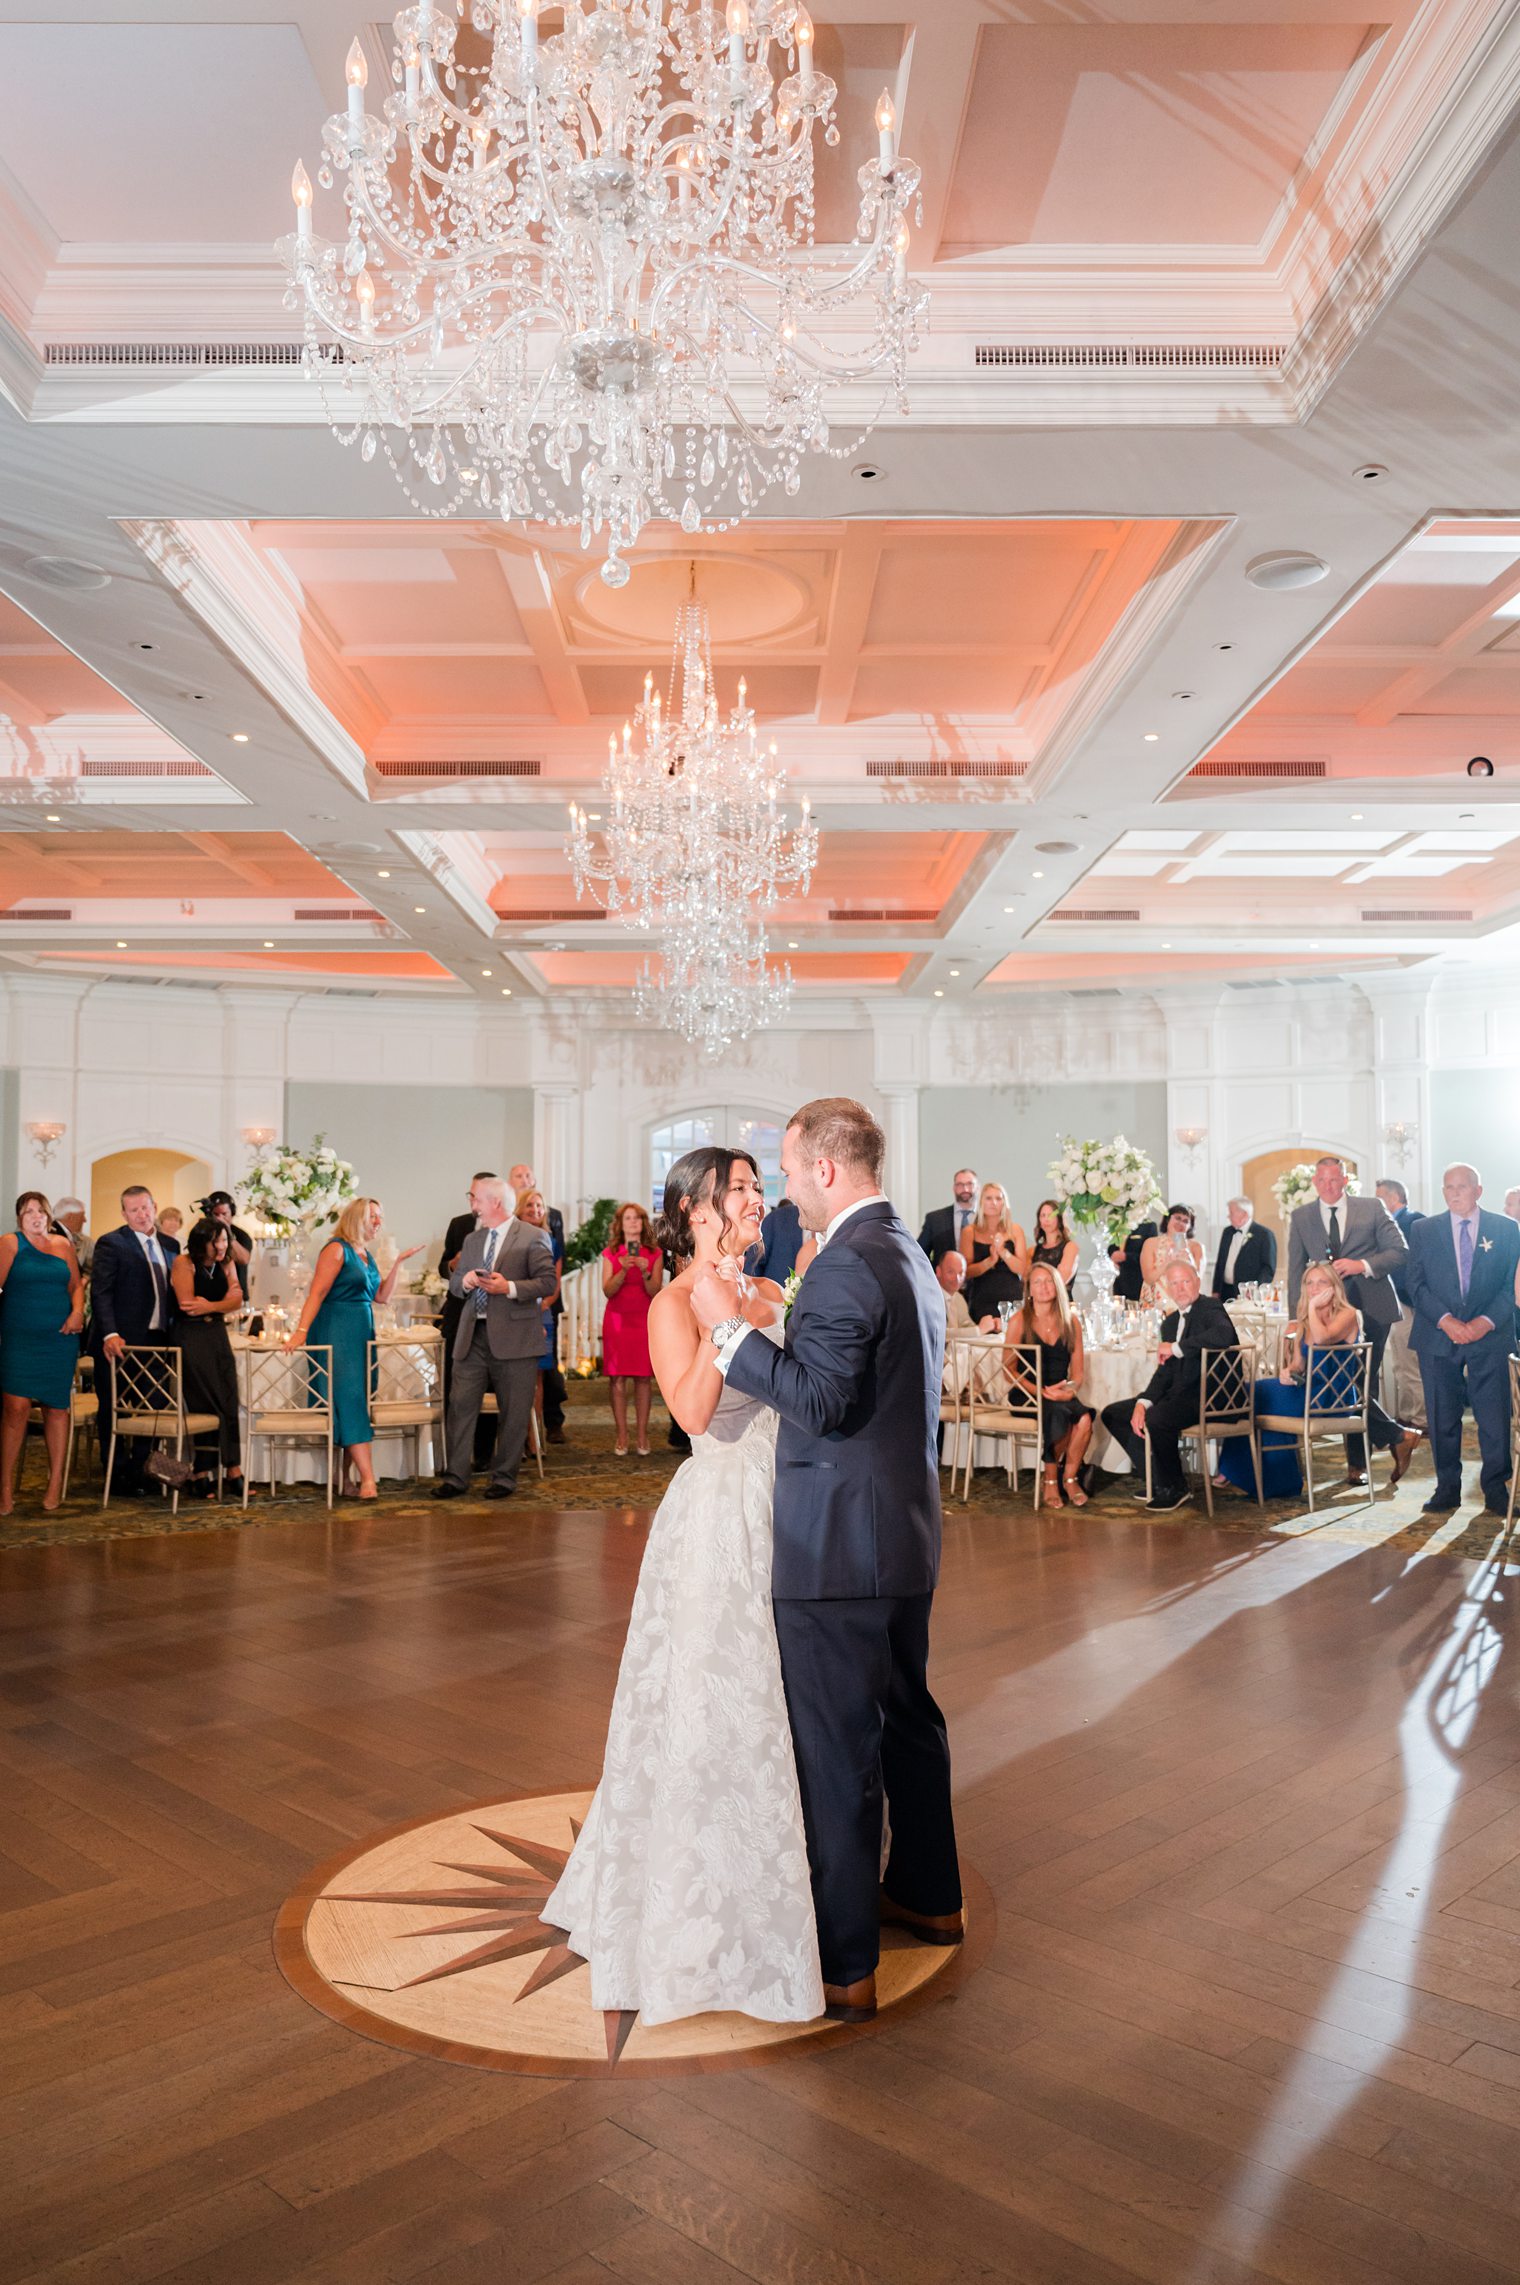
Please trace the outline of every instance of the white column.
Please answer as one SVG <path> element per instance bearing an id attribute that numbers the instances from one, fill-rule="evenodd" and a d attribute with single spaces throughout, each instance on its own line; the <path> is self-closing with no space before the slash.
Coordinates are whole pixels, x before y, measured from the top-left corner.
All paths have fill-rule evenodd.
<path id="1" fill-rule="evenodd" d="M 534 1141 L 534 1169 L 547 1201 L 561 1208 L 568 1232 L 583 1218 L 581 1162 L 581 1100 L 579 1088 L 558 1084 L 535 1086 Z"/>
<path id="2" fill-rule="evenodd" d="M 919 1220 L 919 1085 L 915 1082 L 876 1082 L 884 1102 L 887 1145 L 884 1187 L 903 1221 L 916 1231 Z"/>

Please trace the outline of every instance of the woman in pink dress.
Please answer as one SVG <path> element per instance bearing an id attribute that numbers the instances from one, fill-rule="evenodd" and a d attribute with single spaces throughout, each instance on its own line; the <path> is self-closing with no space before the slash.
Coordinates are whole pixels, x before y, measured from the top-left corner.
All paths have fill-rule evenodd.
<path id="1" fill-rule="evenodd" d="M 602 1281 L 606 1304 L 603 1325 L 603 1369 L 610 1382 L 617 1455 L 627 1456 L 627 1382 L 634 1382 L 638 1454 L 647 1457 L 652 1371 L 648 1334 L 649 1307 L 663 1279 L 663 1257 L 655 1244 L 649 1216 L 639 1204 L 631 1203 L 622 1206 L 614 1224 L 615 1240 L 602 1254 Z"/>

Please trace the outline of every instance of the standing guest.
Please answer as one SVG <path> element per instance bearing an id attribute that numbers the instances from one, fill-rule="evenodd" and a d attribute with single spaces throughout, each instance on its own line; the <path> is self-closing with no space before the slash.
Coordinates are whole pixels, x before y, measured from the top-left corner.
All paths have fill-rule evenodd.
<path id="1" fill-rule="evenodd" d="M 467 1210 L 449 1220 L 438 1266 L 440 1277 L 451 1279 L 466 1238 L 481 1226 L 475 1200 L 476 1186 L 500 1180 L 490 1169 L 475 1173 L 467 1197 Z M 463 1299 L 450 1288 L 443 1297 L 439 1319 L 443 1364 L 443 1398 L 446 1414 L 451 1397 L 454 1348 L 464 1307 Z M 473 1461 L 477 1469 L 488 1466 L 496 1438 L 496 1429 L 488 1415 L 477 1418 Z"/>
<path id="2" fill-rule="evenodd" d="M 559 1445 L 565 1444 L 566 1383 L 558 1364 L 556 1339 L 556 1355 L 541 1375 L 542 1414 L 548 1442 Z M 566 1240 L 563 1216 L 560 1208 L 546 1205 L 548 1234 L 558 1247 L 556 1258 L 562 1265 L 565 1257 Z M 532 1168 L 524 1163 L 509 1169 L 508 1184 L 518 1198 L 538 1188 Z M 557 1294 L 553 1310 L 556 1335 L 563 1310 L 563 1301 Z"/>
<path id="3" fill-rule="evenodd" d="M 111 1472 L 113 1497 L 140 1498 L 149 1438 L 125 1437 L 118 1465 L 111 1471 L 113 1435 L 113 1378 L 110 1370 L 126 1346 L 166 1345 L 174 1316 L 168 1269 L 179 1250 L 176 1240 L 159 1236 L 156 1226 L 156 1205 L 151 1191 L 145 1185 L 131 1185 L 121 1195 L 124 1225 L 97 1238 L 92 1266 L 90 1344 L 95 1361 L 95 1385 L 99 1401 L 97 1417 L 103 1468 Z"/>
<path id="4" fill-rule="evenodd" d="M 1506 1193 L 1503 1211 L 1508 1218 L 1520 1221 L 1520 1186 L 1510 1188 Z"/>
<path id="5" fill-rule="evenodd" d="M 549 1210 L 539 1189 L 530 1189 L 517 1196 L 516 1210 L 518 1218 L 529 1227 L 541 1230 L 548 1236 L 555 1263 L 554 1293 L 541 1303 L 544 1336 L 534 1400 L 534 1408 L 542 1428 L 544 1421 L 544 1392 L 547 1375 L 557 1368 L 557 1306 L 563 1272 L 564 1240 L 550 1231 L 548 1218 Z"/>
<path id="6" fill-rule="evenodd" d="M 51 1513 L 60 1506 L 73 1390 L 83 1318 L 83 1282 L 70 1238 L 52 1234 L 50 1204 L 40 1191 L 26 1191 L 16 1200 L 16 1231 L 0 1236 L 0 1492 L 0 1516 L 12 1513 L 16 1479 L 33 1403 L 41 1408 L 49 1475 L 42 1508 Z"/>
<path id="7" fill-rule="evenodd" d="M 1460 1505 L 1462 1424 L 1465 1406 L 1470 1405 L 1478 1429 L 1483 1497 L 1488 1512 L 1504 1515 L 1509 1468 L 1510 1393 L 1509 1358 L 1513 1343 L 1515 1303 L 1520 1286 L 1520 1227 L 1509 1217 L 1481 1210 L 1482 1182 L 1474 1167 L 1458 1163 L 1447 1167 L 1442 1180 L 1447 1213 L 1424 1218 L 1411 1235 L 1404 1283 L 1416 1314 L 1412 1341 L 1422 1372 L 1436 1484 L 1424 1512 L 1444 1513 Z"/>
<path id="8" fill-rule="evenodd" d="M 1034 1345 L 1038 1350 L 1038 1377 L 1043 1396 L 1042 1420 L 1043 1504 L 1059 1508 L 1063 1484 L 1068 1502 L 1076 1508 L 1088 1504 L 1079 1477 L 1093 1430 L 1094 1409 L 1083 1402 L 1078 1391 L 1085 1365 L 1081 1323 L 1071 1312 L 1066 1283 L 1052 1263 L 1031 1260 L 1025 1304 L 1009 1323 L 1003 1351 L 1011 1383 L 1010 1405 L 1016 1390 L 1032 1396 L 1035 1386 L 1019 1348 Z"/>
<path id="9" fill-rule="evenodd" d="M 663 1280 L 663 1258 L 655 1244 L 650 1218 L 641 1205 L 629 1202 L 620 1209 L 615 1225 L 615 1239 L 602 1253 L 602 1286 L 606 1302 L 603 1325 L 603 1369 L 609 1380 L 618 1456 L 627 1456 L 627 1381 L 634 1382 L 638 1454 L 649 1455 L 648 1430 L 653 1368 L 649 1349 L 648 1324 L 650 1305 Z"/>
<path id="10" fill-rule="evenodd" d="M 222 1188 L 209 1193 L 205 1198 L 195 1202 L 202 1216 L 223 1224 L 229 1230 L 230 1244 L 229 1261 L 245 1291 L 248 1285 L 248 1274 L 253 1252 L 252 1236 L 234 1221 L 236 1203 L 231 1193 Z"/>
<path id="11" fill-rule="evenodd" d="M 1163 1289 L 1162 1272 L 1172 1262 L 1179 1261 L 1194 1268 L 1201 1285 L 1204 1265 L 1203 1247 L 1195 1235 L 1195 1214 L 1185 1203 L 1168 1207 L 1159 1233 L 1145 1241 L 1141 1250 L 1142 1285 L 1159 1294 Z"/>
<path id="12" fill-rule="evenodd" d="M 189 1488 L 198 1496 L 209 1496 L 219 1460 L 226 1484 L 242 1489 L 238 1377 L 228 1334 L 228 1320 L 242 1307 L 243 1293 L 231 1256 L 232 1235 L 225 1223 L 204 1218 L 192 1226 L 183 1248 L 170 1265 L 170 1281 L 178 1312 L 176 1332 L 181 1352 L 185 1411 L 214 1414 L 218 1429 L 196 1435 L 197 1467 Z"/>
<path id="13" fill-rule="evenodd" d="M 86 1212 L 83 1202 L 75 1196 L 58 1199 L 54 1207 L 51 1228 L 53 1234 L 66 1237 L 72 1242 L 82 1273 L 89 1277 L 95 1242 L 85 1231 Z"/>
<path id="14" fill-rule="evenodd" d="M 967 1268 L 965 1257 L 956 1250 L 942 1254 L 935 1268 L 936 1279 L 945 1297 L 947 1333 L 969 1332 L 974 1329 L 974 1322 L 964 1296 Z"/>
<path id="15" fill-rule="evenodd" d="M 1310 1260 L 1328 1260 L 1345 1284 L 1350 1305 L 1359 1310 L 1371 1351 L 1370 1385 L 1379 1387 L 1383 1354 L 1390 1328 L 1402 1312 L 1389 1275 L 1407 1260 L 1406 1241 L 1379 1198 L 1363 1199 L 1348 1196 L 1345 1164 L 1337 1154 L 1324 1153 L 1312 1169 L 1316 1197 L 1295 1209 L 1289 1222 L 1288 1301 L 1290 1314 L 1296 1317 L 1302 1276 Z M 1415 1435 L 1378 1408 L 1374 1423 L 1374 1442 L 1391 1451 Z M 1367 1455 L 1360 1435 L 1346 1438 L 1347 1486 L 1367 1485 Z"/>
<path id="16" fill-rule="evenodd" d="M 171 1205 L 160 1209 L 156 1217 L 155 1226 L 161 1238 L 173 1238 L 179 1246 L 183 1244 L 184 1215 L 178 1207 Z"/>
<path id="17" fill-rule="evenodd" d="M 994 1181 L 982 1184 L 975 1221 L 968 1226 L 966 1253 L 970 1297 L 968 1305 L 981 1326 L 996 1325 L 1003 1307 L 1013 1311 L 1022 1299 L 1027 1263 L 1025 1232 L 1012 1218 L 1004 1188 Z"/>
<path id="18" fill-rule="evenodd" d="M 1228 1201 L 1226 1226 L 1222 1233 L 1212 1281 L 1212 1294 L 1226 1304 L 1236 1299 L 1244 1284 L 1268 1284 L 1275 1278 L 1278 1252 L 1276 1236 L 1270 1228 L 1254 1219 L 1252 1202 L 1247 1196 L 1237 1196 Z"/>
<path id="19" fill-rule="evenodd" d="M 1037 1264 L 1053 1269 L 1068 1292 L 1077 1268 L 1079 1253 L 1078 1244 L 1067 1224 L 1061 1202 L 1046 1198 L 1037 1207 L 1034 1244 L 1029 1257 L 1030 1271 Z"/>
<path id="20" fill-rule="evenodd" d="M 1114 1288 L 1115 1298 L 1139 1304 L 1143 1291 L 1142 1259 L 1145 1242 L 1157 1235 L 1157 1224 L 1146 1219 L 1130 1231 L 1122 1247 L 1110 1248 L 1110 1258 L 1118 1272 Z"/>
<path id="21" fill-rule="evenodd" d="M 383 1278 L 372 1251 L 384 1221 L 379 1200 L 360 1196 L 350 1201 L 338 1217 L 333 1237 L 321 1249 L 299 1322 L 284 1344 L 288 1348 L 331 1347 L 331 1395 L 334 1443 L 339 1447 L 342 1489 L 367 1501 L 379 1496 L 373 1468 L 373 1429 L 370 1412 L 369 1345 L 374 1339 L 374 1306 L 388 1302 L 403 1263 L 423 1250 L 420 1245 L 401 1250 Z"/>
<path id="22" fill-rule="evenodd" d="M 1414 1314 L 1406 1287 L 1407 1264 L 1389 1274 L 1401 1315 L 1389 1327 L 1387 1354 L 1392 1366 L 1394 1411 L 1398 1418 L 1422 1429 L 1427 1425 L 1423 1387 L 1418 1360 L 1411 1347 Z M 1412 1229 L 1426 1217 L 1409 1207 L 1407 1186 L 1395 1178 L 1383 1178 L 1375 1185 L 1375 1194 L 1387 1210 L 1408 1246 Z"/>
<path id="23" fill-rule="evenodd" d="M 1147 1443 L 1150 1449 L 1152 1474 L 1150 1498 L 1138 1491 L 1135 1500 L 1158 1514 L 1176 1509 L 1188 1499 L 1180 1458 L 1180 1434 L 1200 1421 L 1200 1350 L 1238 1349 L 1238 1334 L 1222 1302 L 1202 1294 L 1198 1273 L 1190 1262 L 1175 1258 L 1162 1268 L 1162 1288 L 1173 1306 L 1162 1322 L 1157 1369 L 1139 1399 L 1122 1398 L 1103 1409 L 1104 1426 L 1129 1457 L 1137 1474 L 1143 1477 Z"/>
<path id="24" fill-rule="evenodd" d="M 484 1395 L 490 1390 L 498 1405 L 498 1427 L 486 1499 L 512 1497 L 528 1431 L 543 1345 L 540 1304 L 554 1295 L 555 1267 L 547 1233 L 514 1218 L 512 1195 L 503 1182 L 477 1180 L 472 1193 L 480 1226 L 465 1239 L 450 1280 L 452 1289 L 465 1303 L 455 1338 L 453 1389 L 447 1423 L 448 1464 L 432 1496 L 438 1500 L 464 1496 L 468 1489 L 469 1457 Z"/>
<path id="25" fill-rule="evenodd" d="M 801 1274 L 810 1264 L 817 1251 L 816 1238 L 803 1231 L 797 1206 L 784 1196 L 762 1219 L 759 1244 L 745 1260 L 746 1275 L 767 1278 L 781 1285 L 794 1272 Z"/>
<path id="26" fill-rule="evenodd" d="M 974 1169 L 968 1167 L 957 1170 L 953 1180 L 953 1204 L 931 1211 L 925 1216 L 918 1243 L 936 1267 L 941 1254 L 951 1250 L 965 1251 L 965 1232 L 977 1217 L 977 1176 Z"/>

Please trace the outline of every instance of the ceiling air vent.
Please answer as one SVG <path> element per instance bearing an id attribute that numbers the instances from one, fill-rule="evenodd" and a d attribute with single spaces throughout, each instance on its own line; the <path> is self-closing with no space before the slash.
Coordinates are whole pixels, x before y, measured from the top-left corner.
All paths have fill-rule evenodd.
<path id="1" fill-rule="evenodd" d="M 120 368 L 189 369 L 300 367 L 305 349 L 301 341 L 284 342 L 180 343 L 49 343 L 43 349 L 44 364 L 51 368 Z M 335 363 L 344 361 L 340 345 L 317 349 L 323 362 Z"/>
<path id="2" fill-rule="evenodd" d="M 1443 908 L 1417 908 L 1395 909 L 1364 909 L 1360 915 L 1362 923 L 1469 923 L 1475 918 L 1472 910 Z"/>
<path id="3" fill-rule="evenodd" d="M 531 779 L 541 777 L 543 764 L 539 759 L 516 758 L 467 761 L 380 760 L 370 764 L 378 777 L 391 780 L 444 781 Z"/>
<path id="4" fill-rule="evenodd" d="M 25 909 L 12 909 L 0 910 L 0 921 L 23 924 L 38 922 L 70 922 L 75 917 L 72 908 L 56 907 L 33 907 Z"/>
<path id="5" fill-rule="evenodd" d="M 296 907 L 293 911 L 293 921 L 306 923 L 337 922 L 344 923 L 381 921 L 386 917 L 372 907 Z"/>
<path id="6" fill-rule="evenodd" d="M 979 369 L 1137 370 L 1218 369 L 1280 371 L 1285 353 L 1283 346 L 1257 343 L 1108 343 L 1090 344 L 977 344 L 974 350 L 974 366 Z"/>
<path id="7" fill-rule="evenodd" d="M 1186 775 L 1193 779 L 1222 779 L 1283 782 L 1326 779 L 1329 765 L 1322 759 L 1272 761 L 1222 760 L 1197 762 Z"/>
<path id="8" fill-rule="evenodd" d="M 564 909 L 496 910 L 496 917 L 499 922 L 510 924 L 555 923 L 570 922 L 603 921 L 608 917 L 605 910 L 578 906 Z"/>
<path id="9" fill-rule="evenodd" d="M 953 760 L 934 760 L 919 762 L 890 762 L 869 760 L 864 764 L 867 779 L 916 780 L 993 779 L 1022 778 L 1027 772 L 1027 761 L 974 762 Z"/>
<path id="10" fill-rule="evenodd" d="M 1059 908 L 1048 916 L 1051 920 L 1065 922 L 1138 922 L 1141 916 L 1138 908 Z"/>
<path id="11" fill-rule="evenodd" d="M 215 773 L 201 762 L 188 758 L 181 760 L 84 760 L 79 774 L 86 780 L 124 780 L 147 781 L 175 779 L 215 780 Z"/>
<path id="12" fill-rule="evenodd" d="M 861 908 L 831 909 L 828 914 L 829 921 L 839 923 L 915 923 L 936 921 L 939 917 L 938 908 Z"/>

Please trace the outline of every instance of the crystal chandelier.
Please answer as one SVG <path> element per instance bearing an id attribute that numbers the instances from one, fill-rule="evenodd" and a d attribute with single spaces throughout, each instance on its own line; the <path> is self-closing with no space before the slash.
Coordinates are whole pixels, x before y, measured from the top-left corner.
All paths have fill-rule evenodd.
<path id="1" fill-rule="evenodd" d="M 891 93 L 877 103 L 878 155 L 860 167 L 857 243 L 836 251 L 814 246 L 814 129 L 836 144 L 835 85 L 813 65 L 814 24 L 796 0 L 697 0 L 564 0 L 560 29 L 540 35 L 539 0 L 470 0 L 469 25 L 483 40 L 461 56 L 456 21 L 426 0 L 397 14 L 393 86 L 376 115 L 366 109 L 367 62 L 356 39 L 347 57 L 348 106 L 324 126 L 319 183 L 346 177 L 343 244 L 313 235 L 313 183 L 298 162 L 292 181 L 298 227 L 278 245 L 292 278 L 288 306 L 305 308 L 306 368 L 321 380 L 334 427 L 368 459 L 381 447 L 418 507 L 444 516 L 475 505 L 606 534 L 602 577 L 616 587 L 630 576 L 623 554 L 652 515 L 692 532 L 736 522 L 772 484 L 795 493 L 805 452 L 848 456 L 888 401 L 903 407 L 904 371 L 927 302 L 905 267 L 920 170 L 897 154 Z M 855 438 L 831 444 L 831 406 L 865 382 L 878 402 Z"/>
<path id="2" fill-rule="evenodd" d="M 791 1001 L 790 967 L 769 965 L 763 929 L 739 930 L 705 956 L 691 956 L 677 961 L 668 950 L 658 970 L 647 961 L 635 984 L 635 1015 L 641 1020 L 676 1034 L 715 1058 L 735 1041 L 780 1018 Z"/>

